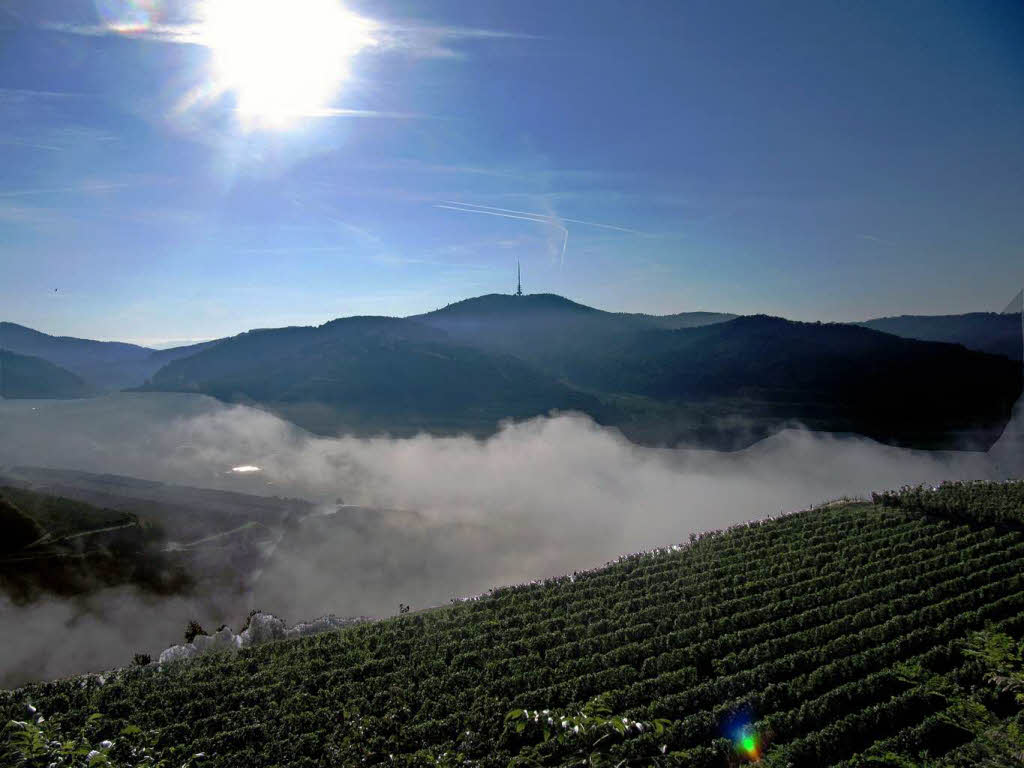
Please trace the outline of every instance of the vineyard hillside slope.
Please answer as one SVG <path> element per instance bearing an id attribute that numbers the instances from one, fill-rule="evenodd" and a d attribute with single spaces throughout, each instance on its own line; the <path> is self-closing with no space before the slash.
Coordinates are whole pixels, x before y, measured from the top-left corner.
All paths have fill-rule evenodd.
<path id="1" fill-rule="evenodd" d="M 1017 728 L 1021 719 L 1012 693 L 995 691 L 972 710 L 950 691 L 983 690 L 988 677 L 969 645 L 979 630 L 1020 639 L 1024 630 L 1024 535 L 1020 530 L 1024 483 L 918 489 L 800 512 L 698 537 L 683 545 L 624 557 L 602 568 L 536 583 L 500 588 L 476 599 L 316 636 L 0 692 L 0 716 L 23 720 L 29 704 L 55 730 L 111 740 L 110 757 L 136 733 L 148 736 L 151 754 L 172 764 L 222 768 L 243 766 L 439 765 L 522 766 L 582 764 L 724 766 L 759 760 L 765 764 L 800 766 L 867 765 L 900 765 L 892 755 L 928 753 L 953 765 L 971 765 L 1000 727 Z"/>

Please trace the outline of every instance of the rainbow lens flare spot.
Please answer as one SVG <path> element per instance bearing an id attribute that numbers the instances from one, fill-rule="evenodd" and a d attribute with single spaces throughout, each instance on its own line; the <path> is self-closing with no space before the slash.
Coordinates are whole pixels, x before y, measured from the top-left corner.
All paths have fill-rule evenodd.
<path id="1" fill-rule="evenodd" d="M 759 762 L 762 756 L 761 747 L 757 734 L 752 732 L 745 727 L 735 735 L 734 742 L 737 753 L 748 760 L 754 762 Z"/>
<path id="2" fill-rule="evenodd" d="M 739 762 L 760 762 L 767 746 L 756 728 L 754 712 L 747 707 L 734 713 L 723 722 L 721 728 L 721 733 L 731 741 L 735 755 L 739 758 Z"/>

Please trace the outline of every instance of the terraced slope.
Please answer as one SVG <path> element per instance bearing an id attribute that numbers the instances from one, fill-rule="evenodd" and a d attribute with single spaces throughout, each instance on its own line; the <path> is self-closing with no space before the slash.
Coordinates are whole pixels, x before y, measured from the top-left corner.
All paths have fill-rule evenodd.
<path id="1" fill-rule="evenodd" d="M 512 708 L 566 708 L 603 694 L 614 712 L 649 722 L 662 717 L 672 722 L 663 733 L 632 730 L 603 742 L 610 763 L 649 764 L 651 757 L 683 766 L 722 766 L 740 761 L 726 733 L 730 724 L 748 716 L 768 753 L 794 766 L 840 765 L 858 752 L 895 745 L 907 753 L 959 750 L 972 736 L 941 719 L 946 701 L 900 675 L 894 664 L 907 661 L 966 680 L 976 672 L 959 650 L 966 633 L 986 625 L 1019 638 L 1024 627 L 1024 535 L 1015 530 L 929 518 L 908 511 L 858 503 L 804 512 L 706 537 L 682 548 L 627 557 L 602 569 L 544 583 L 499 589 L 480 599 L 334 633 L 176 664 L 124 670 L 101 680 L 94 676 L 39 685 L 0 695 L 0 716 L 19 717 L 27 700 L 64 729 L 74 731 L 94 711 L 108 716 L 103 727 L 114 737 L 126 722 L 157 732 L 156 751 L 179 762 L 202 752 L 201 766 L 425 765 L 461 752 L 454 764 L 507 765 L 562 765 L 573 757 L 572 741 L 545 741 L 538 729 L 515 730 L 504 718 Z"/>

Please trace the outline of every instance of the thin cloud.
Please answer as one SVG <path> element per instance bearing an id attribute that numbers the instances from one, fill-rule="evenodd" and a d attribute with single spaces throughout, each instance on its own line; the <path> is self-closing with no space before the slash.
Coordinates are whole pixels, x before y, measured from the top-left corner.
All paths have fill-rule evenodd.
<path id="1" fill-rule="evenodd" d="M 549 225 L 558 229 L 563 233 L 563 240 L 559 256 L 559 263 L 564 265 L 564 257 L 566 252 L 569 235 L 569 229 L 553 218 L 537 214 L 531 214 L 515 215 L 521 212 L 501 212 L 497 210 L 487 210 L 482 207 L 478 208 L 472 207 L 460 207 L 459 205 L 435 204 L 434 208 L 445 209 L 460 212 L 488 215 L 503 218 L 524 220 Z"/>
<path id="2" fill-rule="evenodd" d="M 319 118 L 346 117 L 369 118 L 410 119 L 439 119 L 428 115 L 413 113 L 371 110 L 338 108 L 324 108 L 304 112 L 294 115 L 298 117 Z"/>
<path id="3" fill-rule="evenodd" d="M 634 229 L 611 224 L 553 216 L 545 214 L 535 213 L 478 204 L 455 201 L 441 201 L 450 206 L 459 206 L 463 208 L 482 209 L 493 211 L 530 216 L 546 220 L 556 219 L 563 222 L 575 223 L 588 226 L 647 236 L 647 233 Z"/>
<path id="4" fill-rule="evenodd" d="M 560 217 L 554 214 L 547 214 L 455 201 L 443 201 L 433 207 L 467 213 L 473 213 L 498 217 L 531 221 L 548 224 L 560 230 L 564 234 L 559 256 L 559 264 L 563 265 L 569 237 L 569 230 L 565 223 L 572 223 L 597 228 L 641 236 L 651 236 L 646 233 L 635 229 L 604 223 Z"/>
<path id="5" fill-rule="evenodd" d="M 142 41 L 173 44 L 205 45 L 202 26 L 198 24 L 158 25 L 141 26 L 136 24 L 120 24 L 116 23 L 107 25 L 100 24 L 88 25 L 64 23 L 44 23 L 39 26 L 45 30 L 58 33 L 90 37 L 125 37 Z"/>
<path id="6" fill-rule="evenodd" d="M 55 215 L 51 210 L 29 207 L 4 205 L 0 205 L 0 221 L 18 224 L 47 225 L 58 223 L 63 218 Z"/>
<path id="7" fill-rule="evenodd" d="M 402 53 L 420 58 L 465 58 L 465 54 L 451 46 L 455 43 L 470 40 L 535 40 L 543 38 L 535 35 L 500 30 L 451 26 L 426 26 L 411 24 L 391 24 L 374 22 L 378 38 L 376 48 L 383 51 Z M 202 22 L 141 25 L 132 23 L 94 24 L 79 24 L 59 22 L 50 22 L 39 25 L 42 29 L 58 33 L 90 37 L 121 37 L 147 42 L 208 46 Z"/>
<path id="8" fill-rule="evenodd" d="M 64 151 L 77 148 L 86 142 L 111 142 L 121 140 L 118 136 L 105 131 L 96 130 L 83 126 L 66 126 L 40 132 L 38 129 L 33 136 L 29 131 L 23 131 L 21 135 L 0 135 L 0 145 L 5 145 L 50 151 Z"/>
<path id="9" fill-rule="evenodd" d="M 0 102 L 4 102 L 25 101 L 31 99 L 55 99 L 78 98 L 89 97 L 90 94 L 29 89 L 5 88 L 0 88 Z"/>
<path id="10" fill-rule="evenodd" d="M 465 59 L 466 54 L 452 46 L 457 42 L 471 40 L 538 40 L 543 38 L 535 35 L 501 30 L 447 26 L 424 26 L 409 24 L 384 24 L 381 29 L 380 49 L 387 51 L 396 51 L 419 58 L 452 59 Z"/>
<path id="11" fill-rule="evenodd" d="M 0 197 L 9 198 L 62 193 L 69 192 L 86 192 L 110 190 L 131 187 L 136 185 L 126 182 L 99 182 L 73 186 L 27 189 L 0 191 Z"/>
<path id="12" fill-rule="evenodd" d="M 0 137 L 0 144 L 33 149 L 37 149 L 51 151 L 62 151 L 66 148 L 63 147 L 18 139 L 10 137 Z"/>

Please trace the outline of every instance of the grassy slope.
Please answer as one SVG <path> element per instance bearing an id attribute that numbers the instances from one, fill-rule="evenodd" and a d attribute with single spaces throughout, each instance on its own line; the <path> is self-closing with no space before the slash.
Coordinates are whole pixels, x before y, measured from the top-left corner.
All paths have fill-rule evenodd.
<path id="1" fill-rule="evenodd" d="M 12 534 L 5 526 L 18 526 L 18 521 L 11 516 L 0 516 L 0 541 L 18 539 L 19 546 L 0 546 L 0 596 L 22 603 L 30 602 L 46 592 L 67 595 L 84 594 L 106 586 L 128 584 L 162 593 L 182 591 L 192 583 L 184 561 L 162 551 L 162 530 L 157 523 L 128 512 L 98 507 L 78 500 L 0 484 L 0 501 L 5 501 L 34 523 L 42 535 L 30 541 Z"/>
<path id="2" fill-rule="evenodd" d="M 134 515 L 110 509 L 102 509 L 86 503 L 58 496 L 7 486 L 0 485 L 0 497 L 4 497 L 21 509 L 23 513 L 32 518 L 53 540 L 90 531 L 137 522 Z"/>
<path id="3" fill-rule="evenodd" d="M 942 701 L 899 679 L 892 665 L 913 658 L 942 671 L 961 667 L 957 641 L 986 623 L 1019 636 L 1024 624 L 1024 533 L 982 525 L 971 526 L 863 503 L 838 505 L 731 530 L 678 550 L 627 557 L 600 570 L 543 583 L 500 589 L 481 599 L 339 632 L 180 664 L 123 671 L 101 683 L 94 677 L 55 682 L 0 694 L 0 716 L 18 717 L 26 699 L 70 729 L 95 710 L 107 714 L 112 735 L 125 721 L 159 731 L 159 749 L 181 758 L 205 751 L 204 766 L 342 765 L 407 763 L 405 756 L 425 748 L 436 754 L 456 749 L 485 765 L 505 765 L 515 754 L 542 764 L 563 764 L 570 755 L 531 731 L 517 736 L 503 721 L 510 708 L 563 707 L 608 692 L 614 711 L 642 719 L 667 718 L 674 723 L 659 739 L 648 733 L 610 741 L 605 748 L 617 759 L 654 754 L 663 743 L 685 765 L 725 766 L 730 749 L 721 728 L 737 712 L 748 711 L 772 751 L 787 746 L 795 766 L 832 765 L 889 738 L 908 748 L 956 748 L 959 735 L 947 728 L 939 738 L 932 726 Z"/>

